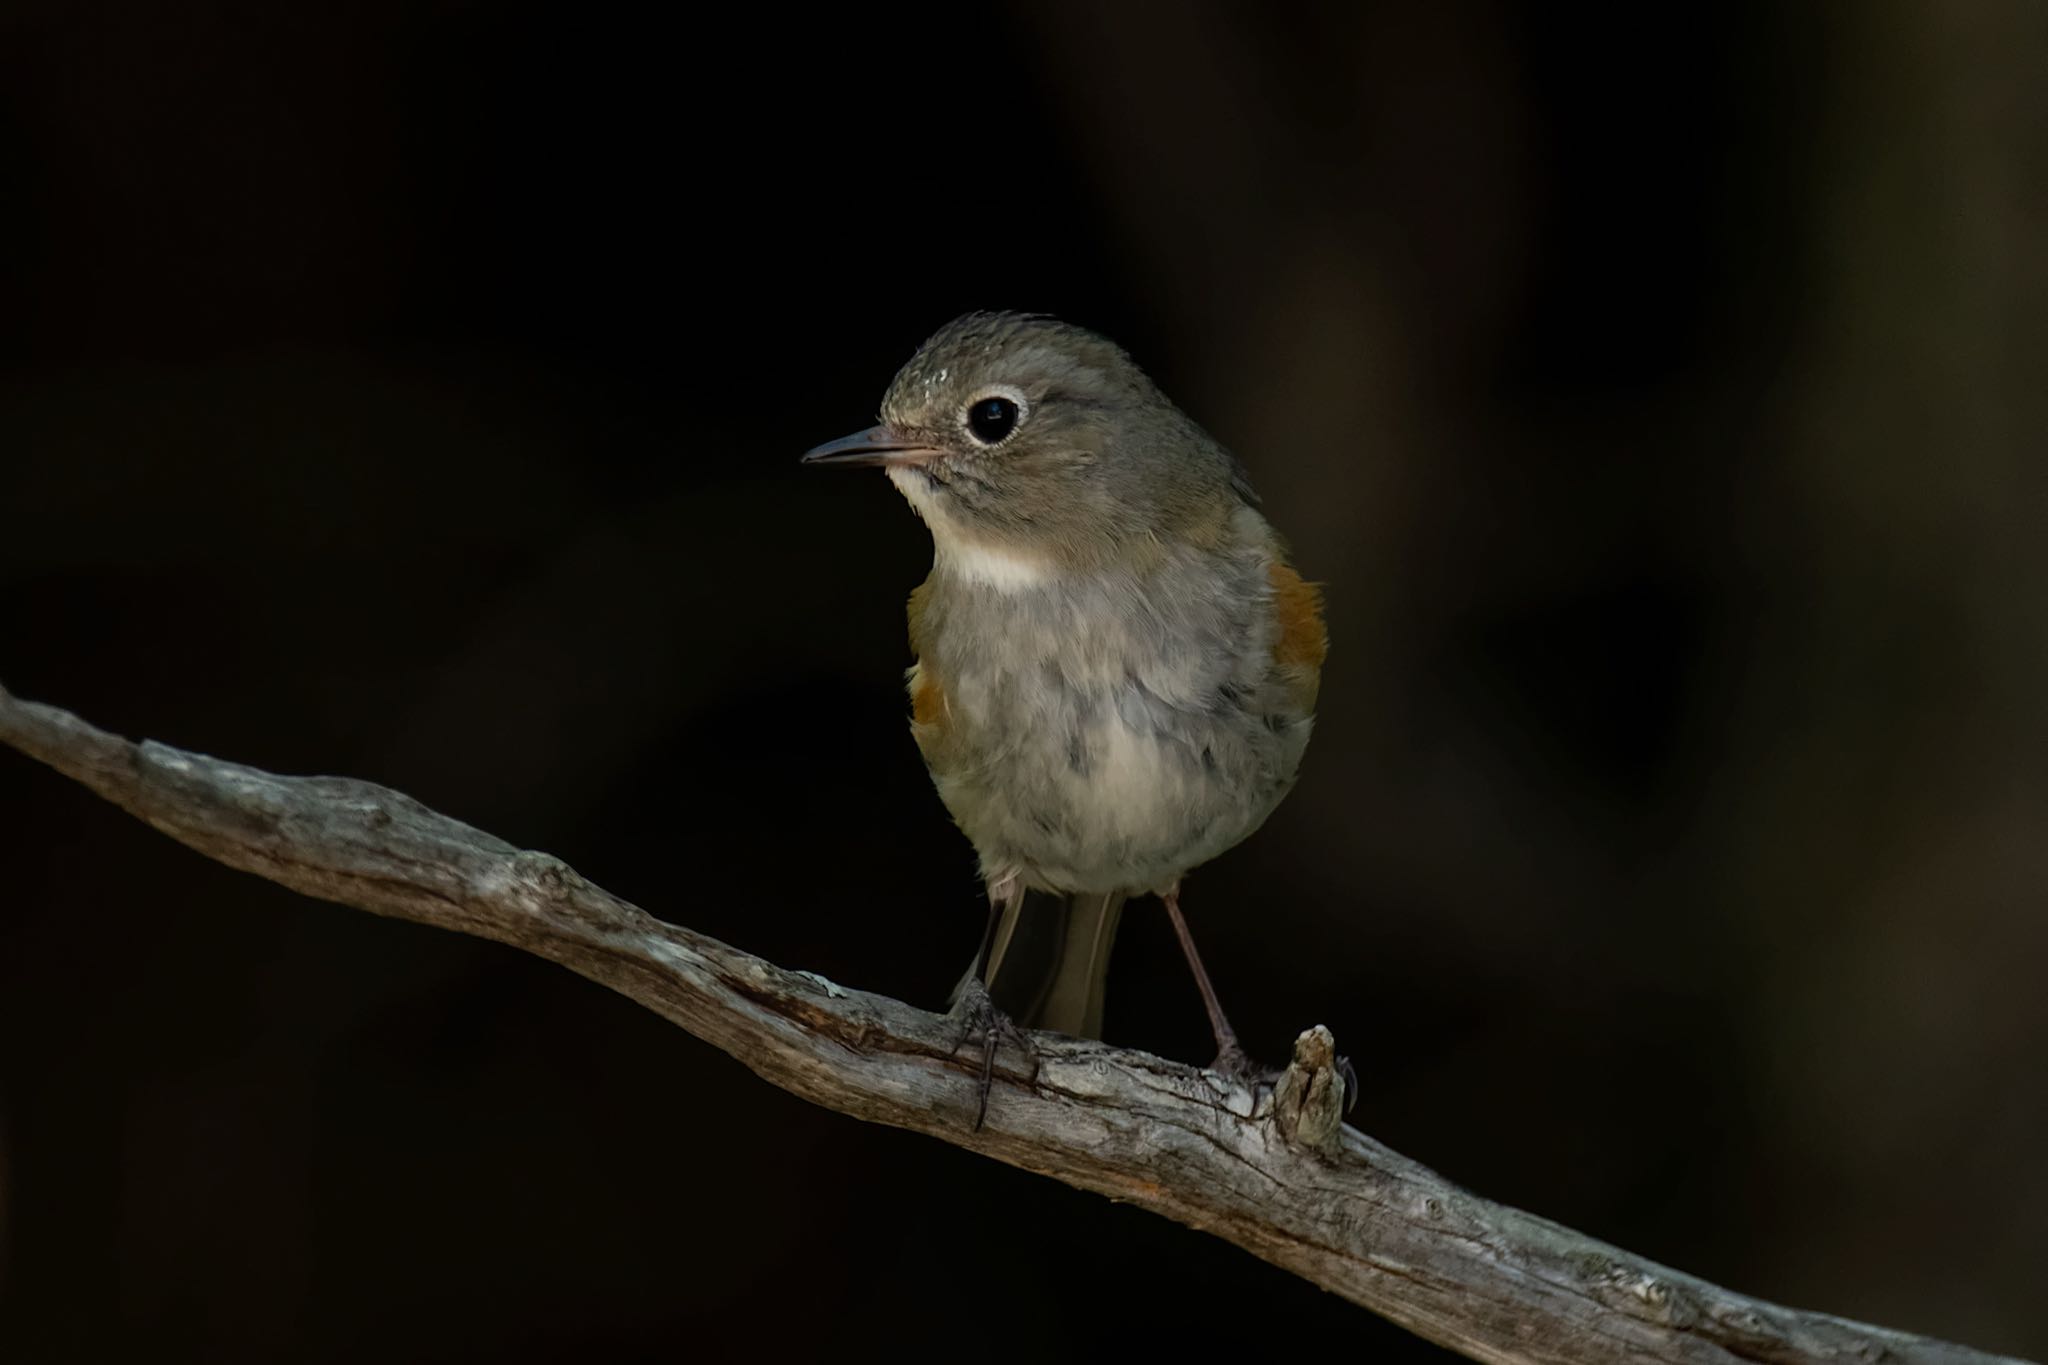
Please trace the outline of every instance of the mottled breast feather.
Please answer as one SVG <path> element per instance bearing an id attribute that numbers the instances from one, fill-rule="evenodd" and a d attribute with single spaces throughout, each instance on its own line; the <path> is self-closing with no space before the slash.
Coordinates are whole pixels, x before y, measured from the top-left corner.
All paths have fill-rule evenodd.
<path id="1" fill-rule="evenodd" d="M 906 610 L 909 642 L 913 655 L 921 655 L 924 649 L 924 632 L 923 625 L 926 607 L 932 590 L 932 582 L 928 579 L 912 591 L 909 597 Z"/>

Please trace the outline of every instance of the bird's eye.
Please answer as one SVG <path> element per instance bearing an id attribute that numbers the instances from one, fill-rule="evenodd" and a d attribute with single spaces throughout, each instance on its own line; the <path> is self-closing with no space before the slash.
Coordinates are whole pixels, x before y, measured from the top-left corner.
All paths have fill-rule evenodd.
<path id="1" fill-rule="evenodd" d="M 1019 405 L 1013 399 L 997 395 L 983 398 L 975 402 L 968 410 L 966 418 L 968 429 L 975 439 L 987 445 L 997 445 L 1013 432 L 1021 416 Z"/>

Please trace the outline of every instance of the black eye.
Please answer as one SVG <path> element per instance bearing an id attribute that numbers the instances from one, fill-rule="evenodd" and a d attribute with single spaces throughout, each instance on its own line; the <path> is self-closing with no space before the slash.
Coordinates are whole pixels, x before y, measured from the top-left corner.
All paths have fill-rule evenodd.
<path id="1" fill-rule="evenodd" d="M 996 396 L 983 399 L 973 404 L 967 415 L 967 424 L 974 437 L 981 442 L 992 445 L 1004 440 L 1014 429 L 1020 416 L 1018 405 L 1009 398 Z"/>

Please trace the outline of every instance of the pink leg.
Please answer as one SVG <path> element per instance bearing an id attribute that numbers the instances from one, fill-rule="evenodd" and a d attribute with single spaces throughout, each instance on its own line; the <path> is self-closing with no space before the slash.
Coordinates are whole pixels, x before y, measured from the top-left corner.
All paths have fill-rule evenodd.
<path id="1" fill-rule="evenodd" d="M 1177 884 L 1160 895 L 1202 997 L 1218 1048 L 1218 1054 L 1212 1069 L 1242 1076 L 1258 1070 L 1243 1049 L 1223 1010 L 1196 948 L 1178 903 L 1179 888 Z"/>

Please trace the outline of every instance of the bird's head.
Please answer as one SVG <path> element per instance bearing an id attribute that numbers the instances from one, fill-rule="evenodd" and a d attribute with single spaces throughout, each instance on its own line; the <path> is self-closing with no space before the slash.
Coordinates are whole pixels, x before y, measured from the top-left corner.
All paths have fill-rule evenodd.
<path id="1" fill-rule="evenodd" d="M 880 466 L 931 528 L 940 559 L 1023 574 L 1106 564 L 1155 553 L 1162 544 L 1217 538 L 1246 490 L 1234 459 L 1171 402 L 1119 346 L 1092 332 L 1039 315 L 973 312 L 940 328 L 899 372 L 883 400 L 878 426 L 809 451 L 807 466 Z"/>

